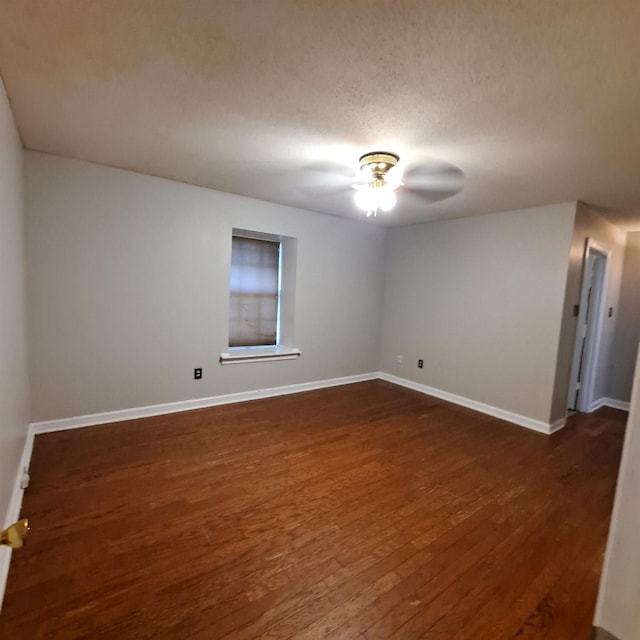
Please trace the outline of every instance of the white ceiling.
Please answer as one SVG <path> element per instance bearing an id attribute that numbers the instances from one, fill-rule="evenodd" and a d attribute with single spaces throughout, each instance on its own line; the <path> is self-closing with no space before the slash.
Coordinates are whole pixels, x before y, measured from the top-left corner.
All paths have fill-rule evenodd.
<path id="1" fill-rule="evenodd" d="M 353 218 L 365 218 L 354 206 L 350 186 L 358 157 L 367 150 L 388 150 L 398 153 L 406 170 L 415 175 L 406 185 L 428 186 L 427 173 L 464 174 L 463 191 L 435 203 L 401 192 L 397 208 L 374 219 L 377 224 L 395 225 L 580 199 L 606 212 L 611 219 L 636 229 L 640 207 L 640 4 L 636 0 L 191 0 L 0 0 L 0 67 L 25 147 L 87 160 L 270 201 Z"/>

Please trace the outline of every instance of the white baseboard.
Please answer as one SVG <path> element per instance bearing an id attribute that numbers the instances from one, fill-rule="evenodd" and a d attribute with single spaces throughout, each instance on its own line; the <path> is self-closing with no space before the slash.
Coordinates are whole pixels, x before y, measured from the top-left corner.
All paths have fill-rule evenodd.
<path id="1" fill-rule="evenodd" d="M 549 435 L 565 426 L 566 419 L 559 420 L 551 424 L 546 422 L 536 420 L 520 414 L 515 413 L 463 397 L 455 394 L 382 372 L 378 375 L 382 379 L 458 405 L 489 415 L 544 434 Z"/>
<path id="2" fill-rule="evenodd" d="M 38 434 L 118 422 L 228 404 L 289 394 L 376 379 L 380 379 L 409 388 L 440 399 L 549 435 L 565 426 L 566 419 L 561 419 L 551 424 L 508 411 L 400 377 L 382 372 L 372 372 L 364 374 L 264 389 L 147 406 L 33 423 L 30 425 L 31 437 Z"/>
<path id="3" fill-rule="evenodd" d="M 613 408 L 629 412 L 630 408 L 630 402 L 622 401 L 610 398 L 604 398 L 604 405 Z"/>
<path id="4" fill-rule="evenodd" d="M 14 484 L 10 504 L 3 523 L 2 529 L 20 518 L 22 502 L 24 492 L 21 486 L 24 470 L 29 469 L 34 441 L 34 430 L 29 426 L 20 462 Z M 1 611 L 8 575 L 12 551 L 10 548 L 4 546 L 0 548 L 0 611 Z"/>
<path id="5" fill-rule="evenodd" d="M 593 402 L 589 408 L 589 413 L 593 412 L 602 407 L 605 406 L 629 412 L 630 407 L 630 403 L 628 402 L 605 397 L 603 397 Z"/>
<path id="6" fill-rule="evenodd" d="M 588 408 L 587 413 L 590 413 L 595 411 L 599 409 L 604 406 L 605 406 L 604 398 L 595 401 L 591 403 L 591 404 Z"/>
<path id="7" fill-rule="evenodd" d="M 257 390 L 202 398 L 114 411 L 48 421 L 37 422 L 30 425 L 35 434 L 45 433 L 130 420 L 228 404 L 271 397 L 372 380 L 378 378 L 378 372 L 370 373 L 270 388 Z"/>
<path id="8" fill-rule="evenodd" d="M 555 433 L 557 431 L 561 429 L 565 426 L 567 421 L 567 417 L 565 417 L 557 420 L 549 424 L 549 434 Z"/>

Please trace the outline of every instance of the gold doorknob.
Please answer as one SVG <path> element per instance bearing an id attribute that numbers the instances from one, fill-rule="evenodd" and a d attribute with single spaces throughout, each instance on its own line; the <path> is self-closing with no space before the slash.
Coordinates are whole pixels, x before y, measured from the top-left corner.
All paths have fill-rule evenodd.
<path id="1" fill-rule="evenodd" d="M 22 519 L 12 524 L 0 533 L 0 545 L 5 545 L 14 548 L 19 548 L 23 546 L 23 542 L 29 528 L 27 519 Z"/>

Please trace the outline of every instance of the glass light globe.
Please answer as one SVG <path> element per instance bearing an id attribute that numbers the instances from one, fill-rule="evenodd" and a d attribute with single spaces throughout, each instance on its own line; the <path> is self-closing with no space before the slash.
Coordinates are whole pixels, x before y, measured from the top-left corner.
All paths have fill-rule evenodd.
<path id="1" fill-rule="evenodd" d="M 392 209 L 396 203 L 396 197 L 392 189 L 388 187 L 378 187 L 374 188 L 366 187 L 356 191 L 354 198 L 357 206 L 366 211 L 376 211 L 378 208 L 384 211 L 388 211 Z"/>
<path id="2" fill-rule="evenodd" d="M 377 189 L 378 207 L 384 211 L 389 211 L 395 206 L 396 202 L 396 197 L 394 191 L 390 188 L 386 187 L 382 187 Z"/>
<path id="3" fill-rule="evenodd" d="M 355 204 L 361 209 L 365 211 L 370 211 L 375 210 L 377 205 L 377 201 L 374 193 L 374 189 L 367 187 L 356 190 L 354 198 Z"/>

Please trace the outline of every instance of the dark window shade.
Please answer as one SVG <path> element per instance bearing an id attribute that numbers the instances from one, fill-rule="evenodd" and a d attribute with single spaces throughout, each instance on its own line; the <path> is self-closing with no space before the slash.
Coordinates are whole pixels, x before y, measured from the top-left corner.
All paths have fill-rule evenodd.
<path id="1" fill-rule="evenodd" d="M 265 240 L 233 236 L 230 283 L 229 347 L 246 346 L 275 345 L 277 336 L 279 261 L 279 243 Z"/>

